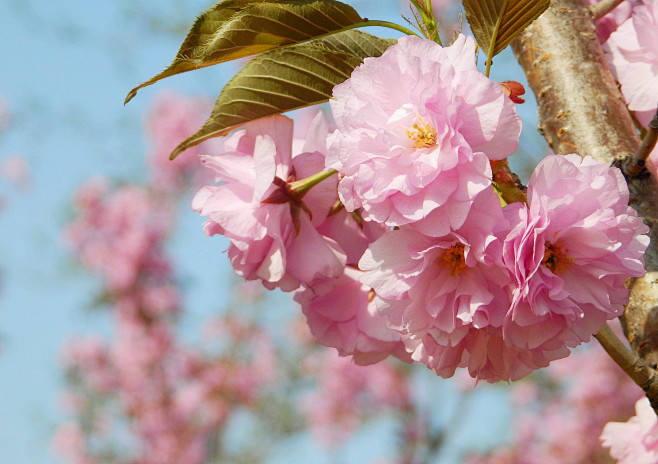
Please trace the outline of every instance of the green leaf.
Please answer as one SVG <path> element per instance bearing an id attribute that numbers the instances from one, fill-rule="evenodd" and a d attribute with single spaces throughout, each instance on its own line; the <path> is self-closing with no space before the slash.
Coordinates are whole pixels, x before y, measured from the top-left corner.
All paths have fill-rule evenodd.
<path id="1" fill-rule="evenodd" d="M 542 14 L 549 6 L 551 0 L 462 0 L 463 5 L 468 22 L 480 48 L 487 53 L 487 61 L 490 62 L 492 58 L 503 50 L 518 34 Z"/>
<path id="2" fill-rule="evenodd" d="M 172 153 L 169 159 L 173 159 L 181 152 L 210 138 L 225 135 L 234 128 L 250 121 L 324 102 L 331 97 L 333 87 L 349 78 L 354 68 L 361 64 L 365 57 L 381 55 L 395 41 L 380 38 L 355 30 L 349 30 L 305 44 L 300 44 L 267 52 L 252 59 L 224 88 L 216 101 L 210 117 L 199 131 L 181 143 Z"/>
<path id="3" fill-rule="evenodd" d="M 131 100 L 139 89 L 152 84 L 164 78 L 185 72 L 291 45 L 328 35 L 363 22 L 363 18 L 350 6 L 335 0 L 225 0 L 218 3 L 197 18 L 171 65 L 163 71 L 130 91 L 126 98 L 125 103 Z"/>

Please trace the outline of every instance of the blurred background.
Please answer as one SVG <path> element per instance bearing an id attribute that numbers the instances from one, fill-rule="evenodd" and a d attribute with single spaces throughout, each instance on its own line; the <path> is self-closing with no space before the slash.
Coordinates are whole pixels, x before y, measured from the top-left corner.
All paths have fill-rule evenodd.
<path id="1" fill-rule="evenodd" d="M 229 63 L 169 78 L 147 88 L 124 108 L 125 93 L 169 64 L 195 17 L 212 4 L 201 0 L 141 0 L 85 3 L 70 1 L 1 0 L 0 19 L 3 41 L 0 51 L 0 339 L 0 462 L 9 464 L 94 463 L 281 463 L 294 461 L 309 463 L 387 463 L 512 462 L 523 452 L 545 457 L 533 462 L 606 462 L 595 444 L 602 423 L 631 413 L 637 393 L 594 346 L 555 370 L 539 373 L 526 381 L 510 385 L 476 385 L 464 374 L 450 380 L 440 379 L 423 366 L 390 361 L 363 368 L 314 343 L 298 307 L 289 295 L 239 283 L 222 251 L 228 246 L 222 238 L 203 238 L 202 219 L 188 207 L 195 192 L 207 177 L 198 167 L 197 154 L 219 149 L 221 142 L 211 141 L 182 155 L 174 164 L 167 161 L 168 151 L 202 124 L 223 84 L 239 69 L 240 63 Z M 536 105 L 529 94 L 519 109 L 525 124 L 520 151 L 510 161 L 524 181 L 547 148 L 536 132 Z M 350 2 L 364 17 L 402 22 L 409 9 L 396 0 Z M 525 81 L 509 50 L 494 63 L 492 79 Z M 436 2 L 447 22 L 442 35 L 448 37 L 461 20 L 454 5 Z M 590 438 L 575 457 L 563 442 L 577 433 Z M 606 401 L 611 405 L 600 417 L 579 410 Z M 565 410 L 586 417 L 563 425 Z M 395 32 L 378 29 L 369 32 L 395 38 Z M 597 366 L 593 372 L 583 371 L 582 365 Z"/>

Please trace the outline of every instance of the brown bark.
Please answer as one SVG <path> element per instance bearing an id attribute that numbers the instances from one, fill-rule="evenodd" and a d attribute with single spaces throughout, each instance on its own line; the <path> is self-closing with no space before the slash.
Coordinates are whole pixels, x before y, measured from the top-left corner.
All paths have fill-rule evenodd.
<path id="1" fill-rule="evenodd" d="M 539 128 L 555 152 L 560 154 L 577 153 L 582 156 L 589 155 L 602 162 L 612 162 L 632 155 L 640 145 L 640 140 L 598 41 L 592 15 L 585 0 L 553 0 L 551 7 L 511 44 L 518 60 L 525 70 L 529 83 L 537 98 L 540 123 Z M 655 368 L 658 363 L 658 246 L 658 189 L 652 177 L 629 178 L 630 203 L 650 227 L 651 243 L 645 255 L 647 276 L 632 281 L 630 302 L 622 319 L 627 337 L 634 351 L 639 357 L 626 372 L 645 390 L 654 408 L 658 412 L 658 385 Z"/>

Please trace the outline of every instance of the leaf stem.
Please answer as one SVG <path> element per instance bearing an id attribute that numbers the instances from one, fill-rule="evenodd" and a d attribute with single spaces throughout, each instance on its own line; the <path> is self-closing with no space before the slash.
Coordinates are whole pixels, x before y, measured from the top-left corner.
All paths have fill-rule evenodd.
<path id="1" fill-rule="evenodd" d="M 595 20 L 600 19 L 622 3 L 625 0 L 602 0 L 597 3 L 590 6 L 590 10 Z"/>
<path id="2" fill-rule="evenodd" d="M 335 32 L 339 32 L 343 30 L 347 30 L 355 28 L 374 26 L 384 27 L 396 30 L 403 33 L 407 35 L 414 35 L 420 37 L 417 33 L 405 27 L 392 22 L 379 20 L 371 20 L 365 19 L 363 22 L 357 23 L 347 26 L 340 30 Z"/>
<path id="3" fill-rule="evenodd" d="M 295 192 L 302 195 L 304 194 L 314 186 L 326 179 L 337 173 L 337 170 L 330 170 L 328 171 L 322 171 L 300 180 L 292 182 L 290 185 L 290 189 Z"/>
<path id="4" fill-rule="evenodd" d="M 379 20 L 370 20 L 364 17 L 364 21 L 345 26 L 340 29 L 333 30 L 327 33 L 311 37 L 310 38 L 289 44 L 277 47 L 277 49 L 280 49 L 304 43 L 310 42 L 342 32 L 358 28 L 375 26 L 384 27 L 396 30 L 407 35 L 414 35 L 423 38 L 413 31 L 405 27 L 392 22 Z"/>
<path id="5" fill-rule="evenodd" d="M 496 40 L 500 26 L 502 22 L 503 17 L 508 4 L 508 0 L 504 0 L 504 1 L 500 9 L 500 14 L 495 24 L 491 40 L 489 44 L 489 48 L 487 52 L 487 58 L 485 72 L 485 76 L 489 78 L 490 70 L 491 66 L 496 44 Z"/>
<path id="6" fill-rule="evenodd" d="M 438 30 L 436 21 L 434 17 L 431 4 L 431 0 L 425 0 L 425 4 L 421 5 L 418 0 L 410 0 L 412 5 L 416 8 L 415 12 L 412 11 L 417 22 L 418 22 L 418 26 L 422 33 L 429 39 L 434 41 L 440 45 L 442 44 Z M 420 18 L 417 16 L 420 15 Z"/>

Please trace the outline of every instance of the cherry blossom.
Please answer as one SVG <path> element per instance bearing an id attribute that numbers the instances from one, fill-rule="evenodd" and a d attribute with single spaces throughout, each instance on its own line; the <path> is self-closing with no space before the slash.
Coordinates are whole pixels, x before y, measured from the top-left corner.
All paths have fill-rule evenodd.
<path id="1" fill-rule="evenodd" d="M 647 227 L 628 204 L 629 193 L 623 176 L 619 170 L 597 162 L 588 157 L 549 155 L 537 166 L 528 184 L 528 207 L 517 203 L 504 208 L 514 227 L 505 239 L 503 259 L 515 282 L 512 294 L 512 301 L 503 326 L 505 340 L 521 349 L 533 350 L 545 343 L 557 348 L 560 344 L 571 347 L 589 339 L 605 322 L 622 314 L 629 294 L 624 282 L 628 277 L 645 275 L 643 254 L 648 244 Z"/>
<path id="2" fill-rule="evenodd" d="M 223 185 L 203 187 L 195 196 L 192 205 L 194 210 L 209 218 L 204 225 L 206 235 L 222 234 L 231 240 L 228 254 L 235 271 L 248 280 L 261 279 L 268 288 L 278 287 L 286 291 L 294 290 L 303 282 L 310 282 L 317 278 L 340 275 L 345 265 L 345 255 L 335 241 L 319 233 L 316 228 L 323 223 L 336 200 L 335 180 L 326 180 L 302 196 L 291 190 L 290 183 L 321 172 L 324 167 L 324 154 L 318 151 L 308 152 L 293 155 L 293 121 L 283 116 L 275 116 L 247 124 L 225 142 L 226 152 L 202 157 L 202 162 L 216 173 L 216 180 Z M 324 144 L 327 129 L 317 125 L 317 132 L 307 134 L 308 139 L 319 139 L 315 145 Z"/>
<path id="3" fill-rule="evenodd" d="M 443 377 L 452 377 L 456 368 L 469 366 L 471 373 L 481 378 L 500 378 L 485 367 L 492 360 L 486 356 L 499 356 L 505 344 L 499 332 L 510 303 L 512 281 L 502 262 L 502 238 L 510 227 L 504 218 L 498 197 L 490 188 L 475 199 L 470 213 L 461 227 L 442 237 L 429 237 L 414 229 L 407 227 L 388 232 L 370 246 L 358 265 L 366 272 L 361 279 L 365 284 L 374 288 L 379 309 L 390 325 L 402 334 L 404 343 L 414 360 L 423 362 Z M 491 333 L 499 345 L 488 350 L 476 339 L 483 337 L 488 338 Z M 505 362 L 503 368 L 509 372 L 509 363 Z M 470 363 L 468 352 L 474 357 Z M 525 368 L 523 376 L 530 371 Z"/>
<path id="4" fill-rule="evenodd" d="M 320 344 L 337 348 L 341 356 L 352 356 L 357 364 L 365 365 L 378 362 L 392 354 L 404 360 L 411 361 L 405 350 L 399 333 L 387 327 L 386 322 L 377 312 L 370 289 L 358 281 L 362 271 L 348 267 L 340 278 L 317 279 L 306 289 L 295 294 L 295 300 L 300 303 L 312 333 Z"/>
<path id="5" fill-rule="evenodd" d="M 514 105 L 503 92 L 501 87 L 478 71 L 474 60 L 475 44 L 472 38 L 460 34 L 452 45 L 444 48 L 431 41 L 412 37 L 403 37 L 379 58 L 366 58 L 363 64 L 355 69 L 349 79 L 334 88 L 331 106 L 338 128 L 331 138 L 326 166 L 338 170 L 343 176 L 339 185 L 339 195 L 348 212 L 363 207 L 365 218 L 395 226 L 429 220 L 437 229 L 435 235 L 442 235 L 462 225 L 475 195 L 490 186 L 491 173 L 488 159 L 503 159 L 517 149 L 521 124 Z"/>

